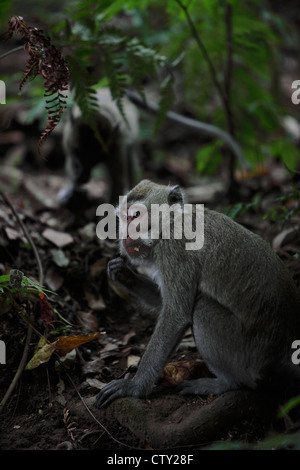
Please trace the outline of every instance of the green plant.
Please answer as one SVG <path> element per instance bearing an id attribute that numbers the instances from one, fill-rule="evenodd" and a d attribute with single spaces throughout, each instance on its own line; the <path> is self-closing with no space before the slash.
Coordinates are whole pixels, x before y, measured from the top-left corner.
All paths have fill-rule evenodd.
<path id="1" fill-rule="evenodd" d="M 42 287 L 36 282 L 25 276 L 20 270 L 12 269 L 9 275 L 4 275 L 0 276 L 0 316 L 9 311 L 21 311 L 24 304 L 29 301 L 36 302 L 40 300 L 39 294 L 46 295 L 45 292 L 51 292 Z"/>
<path id="2" fill-rule="evenodd" d="M 179 70 L 182 82 L 181 93 L 199 119 L 227 129 L 239 142 L 249 162 L 254 166 L 268 158 L 279 157 L 292 170 L 299 161 L 299 153 L 290 137 L 285 134 L 280 123 L 285 112 L 279 90 L 280 51 L 285 42 L 296 39 L 296 32 L 280 17 L 273 13 L 267 2 L 234 0 L 168 0 L 163 5 L 157 0 L 104 0 L 99 3 L 89 0 L 68 0 L 59 12 L 54 13 L 52 27 L 50 14 L 48 27 L 51 40 L 62 47 L 69 64 L 71 85 L 74 91 L 74 99 L 78 103 L 87 122 L 93 127 L 96 108 L 95 89 L 105 81 L 123 114 L 122 99 L 127 87 L 133 87 L 143 94 L 144 79 L 156 77 L 157 68 L 163 67 L 168 71 L 166 79 L 161 82 L 160 114 L 157 120 L 156 127 L 161 123 L 167 110 L 172 106 L 174 96 L 172 90 L 174 66 Z M 196 156 L 198 170 L 214 172 L 221 157 L 221 145 L 207 143 Z M 5 0 L 0 8 L 7 14 L 11 0 Z M 232 160 L 230 173 L 234 175 Z M 97 138 L 102 139 L 94 128 Z"/>
<path id="3" fill-rule="evenodd" d="M 250 208 L 254 208 L 259 206 L 261 199 L 261 195 L 257 194 L 250 203 L 238 203 L 232 206 L 226 207 L 223 211 L 223 213 L 229 217 L 234 220 L 238 214 L 242 215 L 246 213 Z"/>
<path id="4" fill-rule="evenodd" d="M 139 2 L 131 0 L 123 3 L 131 12 L 134 24 L 138 29 L 142 37 L 157 47 L 159 43 L 161 52 L 167 56 L 170 61 L 182 53 L 184 56 L 180 65 L 183 81 L 182 93 L 200 120 L 210 121 L 233 134 L 242 147 L 248 161 L 254 166 L 269 158 L 279 157 L 290 168 L 294 168 L 299 161 L 299 153 L 292 139 L 285 134 L 281 126 L 281 118 L 286 112 L 282 104 L 278 81 L 281 57 L 281 46 L 287 41 L 297 41 L 296 31 L 280 17 L 273 13 L 267 2 L 234 0 L 169 0 L 162 14 L 158 1 L 152 0 L 144 1 L 141 7 Z M 197 167 L 199 171 L 215 171 L 216 164 L 221 158 L 221 146 L 209 143 L 201 148 L 197 154 Z M 156 28 L 153 18 L 156 14 L 163 19 Z M 115 0 L 114 5 L 121 3 Z"/>
<path id="5" fill-rule="evenodd" d="M 278 415 L 281 418 L 285 417 L 291 410 L 299 406 L 300 404 L 300 395 L 299 395 L 292 398 L 286 403 L 282 406 Z"/>
<path id="6" fill-rule="evenodd" d="M 98 86 L 108 85 L 113 97 L 126 121 L 126 114 L 123 108 L 123 98 L 128 87 L 133 87 L 143 96 L 143 80 L 148 76 L 157 79 L 157 68 L 166 64 L 167 59 L 149 46 L 137 36 L 113 24 L 111 20 L 126 7 L 126 3 L 116 2 L 102 2 L 97 5 L 90 0 L 77 0 L 72 3 L 72 8 L 66 8 L 66 19 L 51 29 L 52 33 L 62 43 L 67 44 L 67 53 L 66 57 L 69 62 L 71 87 L 74 93 L 74 99 L 80 107 L 84 119 L 94 130 L 97 138 L 101 141 L 101 136 L 97 135 L 97 131 L 94 125 L 94 116 L 98 111 L 98 104 L 96 98 L 96 91 Z M 161 84 L 162 91 L 158 124 L 162 121 L 164 115 L 168 110 L 173 99 L 172 88 L 172 73 Z"/>
<path id="7" fill-rule="evenodd" d="M 279 203 L 279 205 L 271 209 L 264 215 L 264 219 L 269 218 L 273 221 L 278 221 L 281 223 L 282 227 L 290 220 L 292 216 L 300 211 L 300 191 L 295 186 L 291 191 L 283 196 L 278 197 L 275 201 Z M 293 204 L 289 207 L 288 203 L 293 201 Z"/>
<path id="8" fill-rule="evenodd" d="M 28 26 L 21 16 L 14 16 L 8 21 L 9 26 L 7 35 L 9 39 L 14 34 L 20 34 L 25 43 L 23 48 L 28 52 L 29 56 L 23 76 L 20 82 L 19 88 L 21 91 L 26 81 L 34 79 L 37 75 L 41 75 L 44 79 L 44 86 L 45 90 L 44 95 L 46 98 L 46 106 L 48 121 L 39 141 L 39 147 L 54 129 L 58 123 L 66 105 L 66 96 L 64 93 L 68 88 L 69 71 L 66 62 L 57 49 L 45 35 L 43 31 L 35 27 Z"/>

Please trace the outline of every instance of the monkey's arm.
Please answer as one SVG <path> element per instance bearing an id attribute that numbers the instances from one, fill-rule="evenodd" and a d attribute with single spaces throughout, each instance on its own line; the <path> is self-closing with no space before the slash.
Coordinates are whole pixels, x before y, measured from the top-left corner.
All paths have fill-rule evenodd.
<path id="1" fill-rule="evenodd" d="M 97 396 L 95 406 L 98 408 L 105 407 L 118 398 L 126 396 L 139 397 L 145 397 L 150 393 L 159 375 L 171 354 L 189 325 L 189 323 L 185 317 L 180 319 L 180 314 L 174 323 L 174 313 L 167 308 L 162 313 L 159 318 L 154 332 L 139 365 L 138 370 L 135 376 L 132 380 L 114 380 L 101 390 Z"/>
<path id="2" fill-rule="evenodd" d="M 163 306 L 160 314 L 153 334 L 139 365 L 137 373 L 132 380 L 114 380 L 101 390 L 96 399 L 96 405 L 98 408 L 106 406 L 111 402 L 117 398 L 126 396 L 141 397 L 147 396 L 151 391 L 164 366 L 186 330 L 192 322 L 192 315 L 197 287 L 197 278 L 191 274 L 194 269 L 190 269 L 188 273 L 183 270 L 179 272 L 173 269 L 168 269 L 168 275 L 164 279 L 162 289 L 164 293 L 163 298 Z M 181 262 L 180 250 L 177 257 L 175 251 L 172 258 L 168 257 L 175 266 Z M 158 255 L 157 264 L 158 272 L 162 271 L 162 265 L 167 262 L 162 256 Z M 167 245 L 164 249 L 173 253 L 172 247 Z M 187 282 L 189 286 L 189 295 L 187 295 L 186 288 Z M 164 268 L 169 268 L 166 264 Z"/>
<path id="3" fill-rule="evenodd" d="M 152 310 L 154 310 L 158 313 L 161 309 L 162 305 L 160 290 L 157 285 L 149 278 L 135 272 L 124 262 L 122 258 L 119 257 L 109 261 L 107 270 L 109 279 L 119 282 L 139 301 Z"/>

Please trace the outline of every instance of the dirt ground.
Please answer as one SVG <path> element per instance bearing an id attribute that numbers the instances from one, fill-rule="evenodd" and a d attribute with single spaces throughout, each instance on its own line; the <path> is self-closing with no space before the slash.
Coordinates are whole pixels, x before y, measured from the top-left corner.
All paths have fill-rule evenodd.
<path id="1" fill-rule="evenodd" d="M 144 449 L 193 446 L 198 449 L 212 444 L 220 445 L 239 442 L 241 446 L 250 445 L 275 432 L 284 432 L 292 425 L 276 418 L 277 403 L 270 397 L 258 397 L 245 392 L 214 397 L 179 397 L 172 386 L 174 376 L 182 374 L 201 376 L 209 374 L 197 353 L 189 331 L 171 361 L 176 363 L 160 380 L 157 390 L 148 400 L 122 399 L 111 405 L 106 412 L 93 408 L 93 399 L 103 384 L 114 378 L 134 373 L 136 364 L 144 350 L 153 329 L 154 320 L 133 303 L 120 287 L 108 283 L 106 269 L 107 261 L 117 255 L 118 247 L 113 243 L 100 241 L 94 236 L 95 224 L 95 201 L 81 212 L 83 223 L 78 225 L 71 212 L 52 204 L 61 181 L 58 176 L 46 171 L 42 174 L 22 173 L 22 179 L 17 180 L 16 189 L 11 195 L 11 179 L 2 175 L 2 189 L 17 209 L 28 229 L 38 249 L 44 272 L 44 285 L 54 293 L 48 293 L 48 303 L 38 302 L 28 304 L 34 313 L 34 328 L 27 361 L 33 356 L 41 334 L 53 341 L 62 336 L 99 333 L 97 338 L 73 350 L 63 371 L 55 353 L 49 361 L 31 370 L 26 369 L 1 414 L 0 448 L 7 450 L 19 449 L 40 450 L 63 449 Z M 18 223 L 4 200 L 0 207 L 0 275 L 8 274 L 11 268 L 22 270 L 28 278 L 37 279 L 36 261 Z M 263 220 L 259 209 L 250 209 L 241 219 L 242 223 L 261 234 L 277 247 L 279 253 L 291 270 L 298 285 L 300 280 L 300 262 L 292 255 L 300 251 L 299 231 L 286 232 L 268 219 Z M 1 316 L 0 337 L 6 344 L 6 364 L 0 364 L 1 399 L 10 385 L 23 353 L 27 327 L 23 317 L 13 310 Z M 274 187 L 263 195 L 264 201 L 274 200 L 279 188 Z M 287 229 L 295 227 L 299 220 L 297 213 Z M 51 201 L 46 208 L 40 200 Z"/>

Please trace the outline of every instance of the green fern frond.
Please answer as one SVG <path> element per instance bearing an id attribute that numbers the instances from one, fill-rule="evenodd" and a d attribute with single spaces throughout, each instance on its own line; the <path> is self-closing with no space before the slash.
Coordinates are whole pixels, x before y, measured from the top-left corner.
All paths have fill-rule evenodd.
<path id="1" fill-rule="evenodd" d="M 88 73 L 86 68 L 81 61 L 79 61 L 74 57 L 69 57 L 69 66 L 71 73 L 71 86 L 74 93 L 74 100 L 80 108 L 84 122 L 92 129 L 96 138 L 105 151 L 106 147 L 102 137 L 96 124 L 99 111 L 98 101 L 96 92 L 94 88 L 92 88 L 92 81 Z"/>

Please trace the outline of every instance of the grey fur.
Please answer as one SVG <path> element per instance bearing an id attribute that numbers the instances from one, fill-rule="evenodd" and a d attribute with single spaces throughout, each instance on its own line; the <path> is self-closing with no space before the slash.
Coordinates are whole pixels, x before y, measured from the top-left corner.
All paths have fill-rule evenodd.
<path id="1" fill-rule="evenodd" d="M 106 406 L 116 398 L 124 396 L 145 397 L 150 393 L 160 373 L 188 326 L 192 326 L 196 343 L 202 357 L 216 377 L 183 382 L 180 387 L 180 394 L 194 394 L 222 393 L 228 390 L 244 387 L 255 389 L 261 387 L 279 388 L 287 386 L 300 372 L 300 368 L 291 362 L 291 343 L 300 337 L 300 295 L 288 271 L 277 255 L 264 240 L 222 214 L 206 209 L 204 221 L 205 239 L 203 249 L 196 251 L 185 251 L 185 239 L 153 240 L 152 246 L 147 248 L 141 258 L 138 254 L 130 258 L 122 241 L 120 247 L 121 253 L 132 265 L 141 267 L 151 272 L 154 279 L 143 284 L 141 275 L 135 273 L 120 260 L 115 263 L 113 278 L 118 280 L 118 271 L 129 269 L 125 277 L 130 290 L 145 302 L 151 303 L 151 297 L 156 299 L 149 307 L 160 310 L 155 329 L 135 376 L 132 380 L 116 380 L 107 385 L 97 396 L 96 407 Z M 172 189 L 144 180 L 128 193 L 128 203 L 142 201 L 150 209 L 152 203 L 166 203 Z M 159 285 L 160 297 L 157 288 L 153 282 Z M 174 193 L 171 198 L 174 203 Z"/>
<path id="2" fill-rule="evenodd" d="M 118 200 L 118 196 L 129 189 L 130 185 L 135 183 L 136 179 L 129 172 L 130 167 L 135 177 L 138 167 L 138 153 L 139 121 L 138 112 L 134 105 L 126 98 L 123 101 L 127 122 L 125 121 L 112 97 L 108 88 L 102 88 L 97 91 L 97 100 L 99 111 L 95 118 L 95 123 L 104 145 L 100 145 L 93 131 L 85 121 L 78 105 L 74 105 L 72 109 L 68 111 L 64 119 L 63 136 L 63 147 L 66 158 L 65 169 L 70 181 L 70 186 L 61 190 L 59 194 L 60 202 L 67 203 L 79 189 L 81 185 L 89 181 L 92 168 L 99 163 L 104 163 L 108 170 L 110 179 L 111 191 L 110 201 L 115 204 Z"/>

